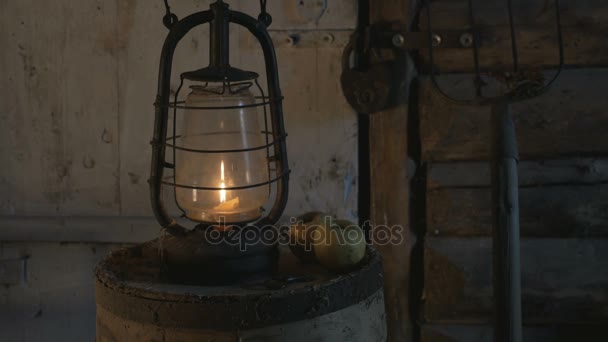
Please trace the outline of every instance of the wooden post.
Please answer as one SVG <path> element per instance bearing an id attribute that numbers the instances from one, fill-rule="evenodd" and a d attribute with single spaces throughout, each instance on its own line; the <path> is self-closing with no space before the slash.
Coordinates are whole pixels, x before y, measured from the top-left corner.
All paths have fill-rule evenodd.
<path id="1" fill-rule="evenodd" d="M 388 331 L 388 341 L 393 342 L 410 341 L 412 330 L 409 313 L 409 283 L 410 255 L 412 246 L 408 224 L 409 220 L 408 209 L 409 192 L 407 134 L 407 116 L 408 76 L 406 72 L 409 63 L 405 54 L 395 54 L 393 50 L 379 51 L 378 59 L 370 61 L 374 63 L 389 60 L 393 61 L 399 66 L 394 69 L 404 74 L 399 83 L 392 86 L 399 87 L 400 105 L 371 115 L 369 136 L 370 142 L 370 173 L 371 201 L 370 216 L 372 225 L 399 226 L 403 228 L 401 232 L 403 238 L 397 243 L 375 244 L 383 258 L 385 302 Z M 370 0 L 370 24 L 394 22 L 405 24 L 409 17 L 410 0 Z"/>
<path id="2" fill-rule="evenodd" d="M 495 342 L 522 342 L 520 250 L 519 203 L 518 192 L 518 152 L 514 125 L 508 101 L 492 105 L 492 139 L 493 147 L 492 170 L 493 238 L 495 322 Z"/>

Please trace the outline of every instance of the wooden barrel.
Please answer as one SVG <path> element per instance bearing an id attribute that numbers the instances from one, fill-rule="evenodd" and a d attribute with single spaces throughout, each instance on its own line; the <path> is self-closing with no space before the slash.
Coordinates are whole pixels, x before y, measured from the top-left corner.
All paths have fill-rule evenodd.
<path id="1" fill-rule="evenodd" d="M 287 341 L 291 342 L 308 341 L 319 341 L 384 342 L 386 338 L 382 274 L 380 257 L 373 248 L 368 249 L 366 258 L 356 270 L 345 274 L 334 274 L 323 269 L 317 265 L 300 263 L 287 249 L 281 250 L 278 268 L 274 275 L 254 278 L 235 285 L 223 286 L 198 286 L 173 284 L 164 280 L 158 250 L 155 243 L 151 242 L 112 253 L 100 263 L 96 270 L 97 342 L 118 341 L 213 341 L 218 342 Z"/>

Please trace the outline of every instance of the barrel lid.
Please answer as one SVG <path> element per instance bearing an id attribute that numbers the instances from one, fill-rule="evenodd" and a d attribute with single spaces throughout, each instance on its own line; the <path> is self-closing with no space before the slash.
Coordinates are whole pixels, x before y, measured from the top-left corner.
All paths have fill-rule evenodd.
<path id="1" fill-rule="evenodd" d="M 368 299 L 383 286 L 381 261 L 378 252 L 372 247 L 368 247 L 366 257 L 355 270 L 342 274 L 332 273 L 315 264 L 303 264 L 287 249 L 281 249 L 278 267 L 274 274 L 253 277 L 240 283 L 226 286 L 197 286 L 176 284 L 164 280 L 156 240 L 114 252 L 100 263 L 96 270 L 96 295 L 97 305 L 114 314 L 129 320 L 172 328 L 228 330 L 252 329 L 313 318 L 337 311 Z M 294 277 L 296 281 L 280 284 L 287 277 Z"/>

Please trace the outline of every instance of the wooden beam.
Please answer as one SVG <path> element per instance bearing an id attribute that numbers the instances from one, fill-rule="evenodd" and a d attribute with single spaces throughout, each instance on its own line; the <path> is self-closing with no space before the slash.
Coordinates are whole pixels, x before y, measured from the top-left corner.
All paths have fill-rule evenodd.
<path id="1" fill-rule="evenodd" d="M 371 202 L 370 217 L 373 225 L 399 226 L 403 228 L 404 238 L 395 244 L 380 244 L 376 246 L 382 255 L 384 268 L 386 314 L 388 329 L 388 342 L 411 341 L 412 328 L 409 312 L 410 257 L 412 244 L 412 238 L 408 232 L 409 217 L 408 212 L 409 184 L 407 168 L 408 162 L 407 137 L 407 105 L 403 105 L 373 114 L 370 120 L 370 144 Z M 391 22 L 400 23 L 395 28 L 404 29 L 409 16 L 410 0 L 370 1 L 370 20 L 371 24 Z M 395 55 L 393 51 L 380 51 L 377 62 L 389 59 L 396 62 L 403 75 L 401 84 L 393 85 L 400 87 L 401 103 L 407 103 L 409 75 L 406 71 L 409 63 L 405 55 Z"/>
<path id="2" fill-rule="evenodd" d="M 404 237 L 399 244 L 376 245 L 383 258 L 385 285 L 385 299 L 387 307 L 387 322 L 389 329 L 389 341 L 409 341 L 411 330 L 408 295 L 409 281 L 410 257 L 413 240 L 408 231 L 408 224 L 409 216 L 408 212 L 409 188 L 407 172 L 406 123 L 408 111 L 404 108 L 399 108 L 376 114 L 371 120 L 370 131 L 371 191 L 371 221 L 373 225 L 400 226 L 404 228 L 403 232 Z"/>

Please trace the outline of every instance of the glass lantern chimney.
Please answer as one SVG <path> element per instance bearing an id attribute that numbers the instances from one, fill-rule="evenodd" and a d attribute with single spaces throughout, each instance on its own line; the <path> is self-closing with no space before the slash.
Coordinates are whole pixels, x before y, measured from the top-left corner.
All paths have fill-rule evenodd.
<path id="1" fill-rule="evenodd" d="M 176 162 L 175 169 L 176 183 L 196 187 L 211 187 L 219 190 L 206 190 L 182 188 L 176 188 L 176 200 L 188 219 L 195 221 L 215 224 L 252 222 L 260 218 L 263 206 L 269 197 L 269 187 L 261 186 L 242 189 L 229 189 L 233 187 L 251 186 L 269 181 L 268 165 L 266 149 L 241 152 L 201 153 L 187 150 L 203 150 L 208 151 L 249 149 L 259 147 L 265 144 L 265 137 L 259 125 L 257 107 L 241 107 L 254 104 L 255 100 L 248 86 L 211 84 L 204 86 L 191 86 L 191 91 L 186 100 L 186 107 L 181 124 L 177 126 L 182 149 L 176 150 Z M 241 108 L 221 109 L 205 111 L 197 110 L 196 107 L 239 107 Z"/>

